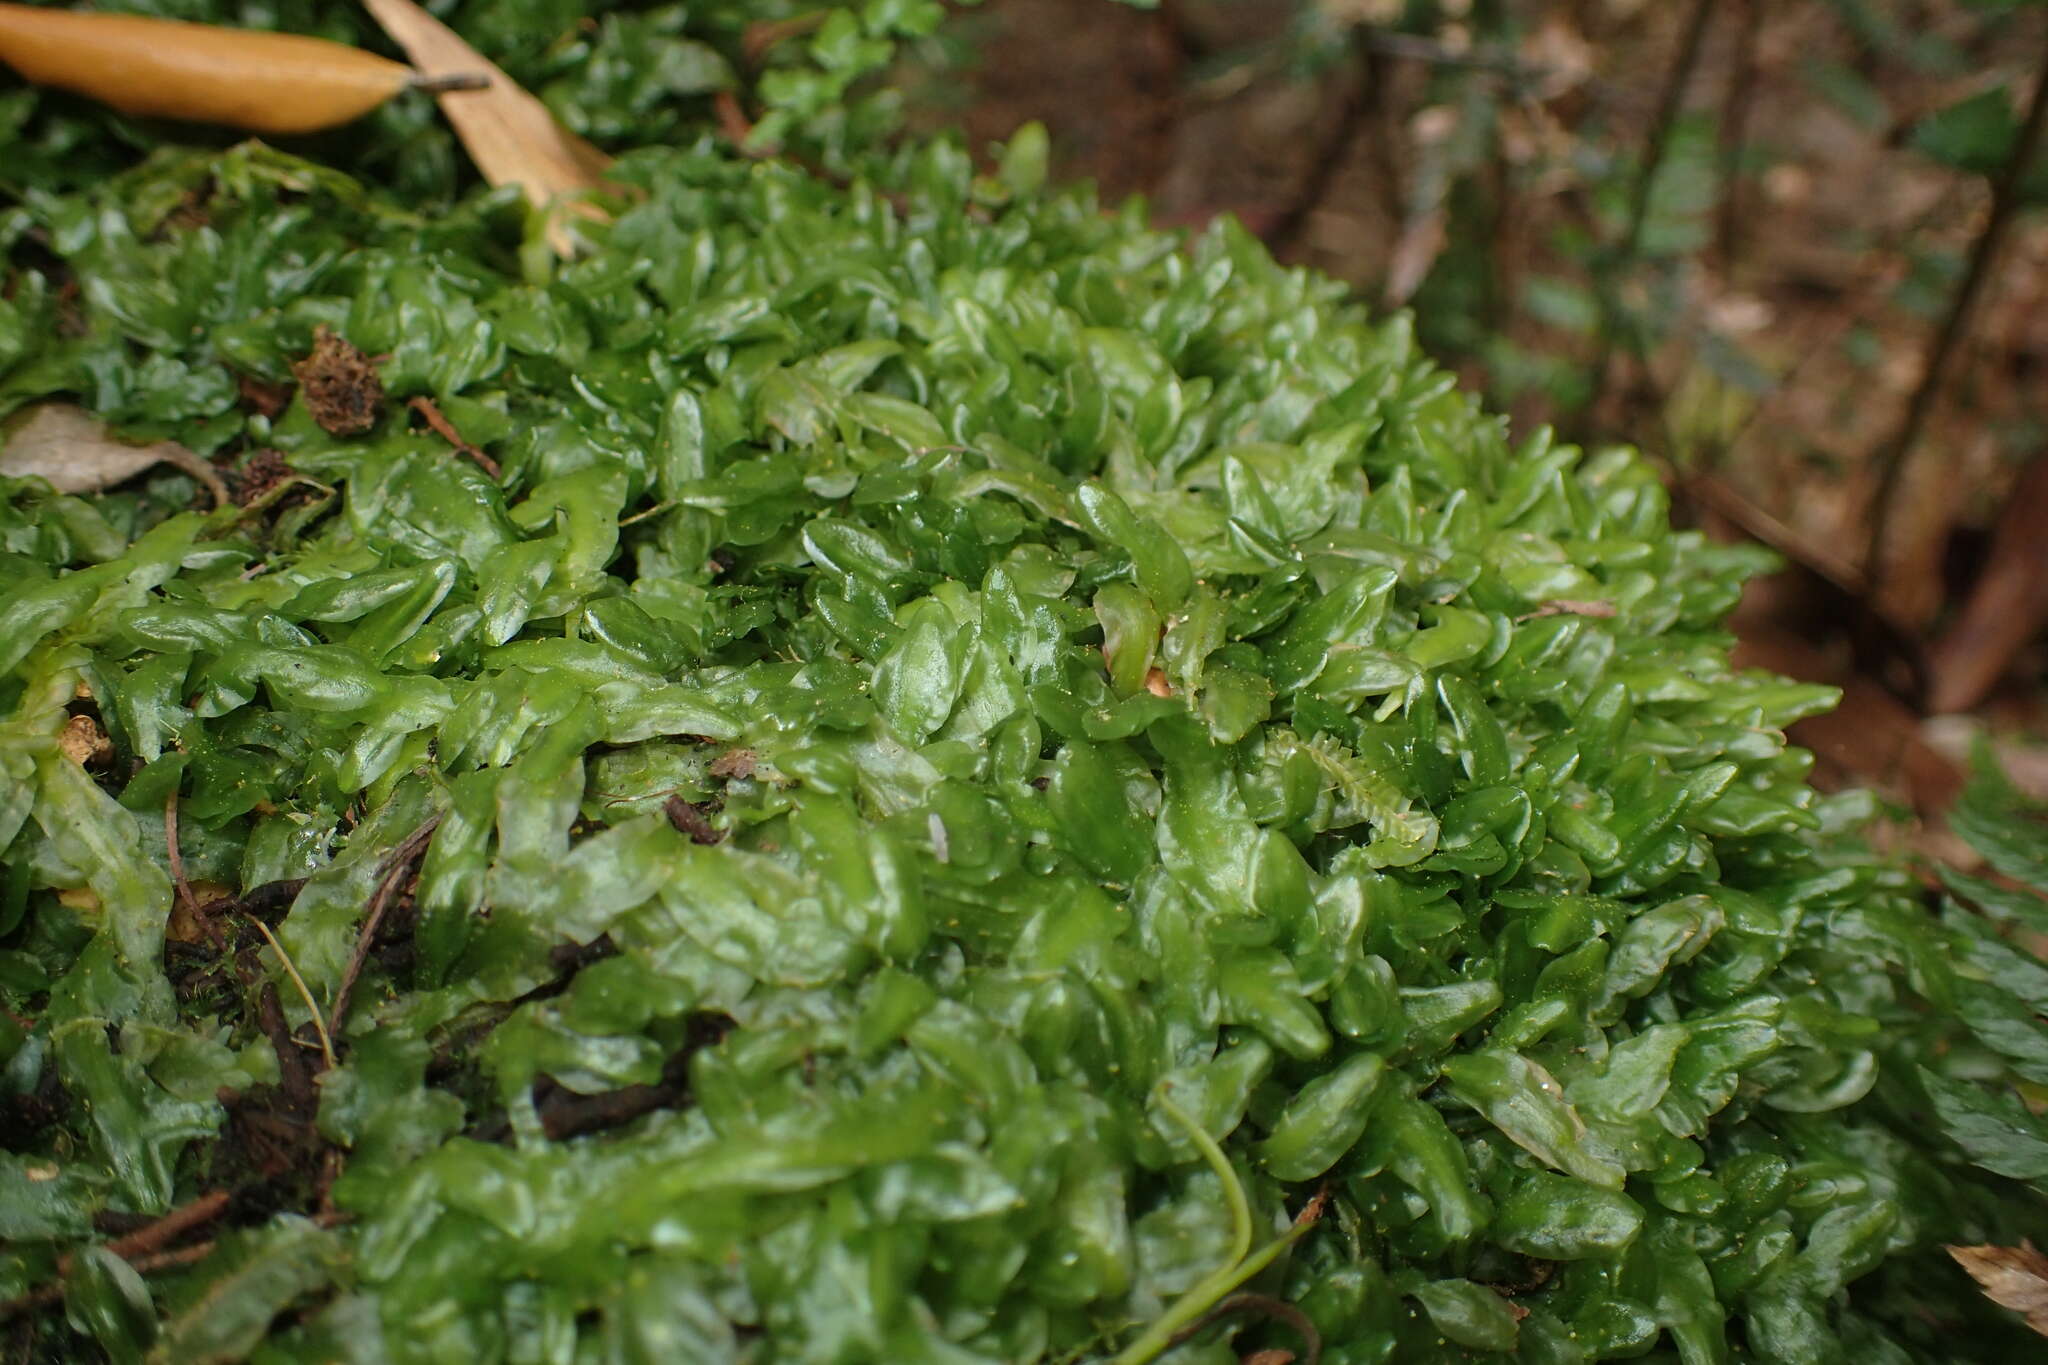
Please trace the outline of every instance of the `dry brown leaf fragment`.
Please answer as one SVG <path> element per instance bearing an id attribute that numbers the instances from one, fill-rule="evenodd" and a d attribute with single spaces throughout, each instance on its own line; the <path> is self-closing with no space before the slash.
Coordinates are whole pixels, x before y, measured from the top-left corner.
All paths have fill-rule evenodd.
<path id="1" fill-rule="evenodd" d="M 2023 1240 L 2018 1247 L 1947 1245 L 1948 1253 L 1978 1284 L 1993 1302 L 2023 1314 L 2029 1326 L 2039 1334 L 2048 1335 L 2048 1259 L 2028 1241 Z"/>
<path id="2" fill-rule="evenodd" d="M 1961 613 L 1929 649 L 1930 686 L 1927 709 L 1937 714 L 1968 710 L 1992 691 L 2019 653 L 2048 625 L 2048 541 L 2039 532 L 2048 521 L 2048 451 L 2034 457 L 2009 494 L 1995 532 L 1989 557 Z"/>
<path id="3" fill-rule="evenodd" d="M 747 748 L 736 748 L 724 752 L 712 760 L 708 767 L 709 774 L 715 777 L 745 779 L 753 777 L 757 763 L 757 756 L 754 750 Z"/>
<path id="4" fill-rule="evenodd" d="M 101 767 L 112 758 L 113 750 L 110 738 L 91 715 L 79 714 L 69 717 L 57 740 L 59 751 L 66 758 L 82 767 Z"/>
<path id="5" fill-rule="evenodd" d="M 550 208 L 560 196 L 598 190 L 612 160 L 598 148 L 562 127 L 544 103 L 529 93 L 457 35 L 411 0 L 363 0 L 366 9 L 427 80 L 482 72 L 490 81 L 485 90 L 444 93 L 436 98 L 482 176 L 493 185 L 517 184 L 535 207 Z M 548 239 L 558 254 L 569 255 L 575 243 L 559 217 L 549 224 Z M 593 204 L 571 201 L 587 216 L 602 216 Z"/>
<path id="6" fill-rule="evenodd" d="M 374 427 L 386 397 L 375 363 L 366 354 L 323 324 L 315 328 L 311 353 L 291 366 L 311 415 L 324 430 L 335 436 L 359 436 Z"/>
<path id="7" fill-rule="evenodd" d="M 201 880 L 187 883 L 193 898 L 189 901 L 181 897 L 175 897 L 166 924 L 166 937 L 174 942 L 193 944 L 213 941 L 207 930 L 207 912 L 216 905 L 233 899 L 234 890 L 221 884 Z"/>
<path id="8" fill-rule="evenodd" d="M 204 484 L 217 506 L 228 503 L 228 492 L 217 471 L 206 461 L 177 442 L 162 441 L 140 446 L 120 440 L 101 420 L 75 405 L 43 402 L 10 421 L 0 436 L 0 477 L 40 477 L 64 494 L 99 492 L 117 486 L 159 464 L 171 464 Z"/>
<path id="9" fill-rule="evenodd" d="M 1541 603 L 1535 610 L 1516 618 L 1518 622 L 1560 615 L 1568 615 L 1598 618 L 1613 618 L 1617 613 L 1617 607 L 1611 602 L 1595 600 L 1552 599 Z"/>

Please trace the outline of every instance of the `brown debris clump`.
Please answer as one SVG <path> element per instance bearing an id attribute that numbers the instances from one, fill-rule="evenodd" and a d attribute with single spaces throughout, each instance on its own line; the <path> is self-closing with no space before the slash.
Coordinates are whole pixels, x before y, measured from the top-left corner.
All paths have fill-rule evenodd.
<path id="1" fill-rule="evenodd" d="M 236 505 L 246 507 L 254 503 L 277 486 L 293 478 L 296 472 L 275 449 L 264 448 L 254 452 L 237 476 L 235 499 Z"/>
<path id="2" fill-rule="evenodd" d="M 315 329 L 312 352 L 292 367 L 311 415 L 324 430 L 335 436 L 363 435 L 375 425 L 386 396 L 373 359 L 323 324 Z"/>
<path id="3" fill-rule="evenodd" d="M 730 779 L 747 779 L 753 776 L 757 763 L 757 755 L 751 748 L 736 748 L 724 752 L 712 760 L 707 769 L 711 776 Z"/>
<path id="4" fill-rule="evenodd" d="M 92 716 L 83 713 L 70 716 L 58 738 L 58 748 L 65 757 L 81 766 L 92 768 L 102 767 L 113 757 L 113 748 L 109 737 Z"/>

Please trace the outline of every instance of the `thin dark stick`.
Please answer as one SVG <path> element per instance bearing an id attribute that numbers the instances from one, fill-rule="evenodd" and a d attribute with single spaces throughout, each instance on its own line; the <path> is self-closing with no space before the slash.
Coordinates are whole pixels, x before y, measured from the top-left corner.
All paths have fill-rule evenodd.
<path id="1" fill-rule="evenodd" d="M 1353 144 L 1372 105 L 1378 84 L 1372 77 L 1373 65 L 1363 43 L 1356 43 L 1344 76 L 1342 99 L 1304 179 L 1273 226 L 1265 234 L 1268 249 L 1281 256 L 1300 243 L 1312 213 L 1324 202 L 1334 185 L 1347 151 Z"/>
<path id="2" fill-rule="evenodd" d="M 310 1064 L 294 1044 L 291 1031 L 283 1015 L 280 996 L 273 982 L 265 980 L 258 991 L 257 1014 L 259 1026 L 272 1045 L 280 1070 L 279 1091 L 295 1111 L 310 1115 L 317 1109 L 318 1093 Z"/>
<path id="3" fill-rule="evenodd" d="M 1168 1340 L 1167 1351 L 1184 1344 L 1220 1320 L 1242 1314 L 1257 1314 L 1283 1322 L 1303 1339 L 1303 1365 L 1319 1365 L 1322 1345 L 1320 1334 L 1312 1321 L 1293 1303 L 1272 1296 L 1244 1291 L 1225 1298 L 1193 1323 Z"/>
<path id="4" fill-rule="evenodd" d="M 1684 96 L 1702 52 L 1705 34 L 1715 8 L 1711 0 L 1695 0 L 1678 52 L 1669 71 L 1646 140 L 1643 165 L 1632 189 L 1629 222 L 1623 246 L 1624 259 L 1632 262 L 1639 253 L 1653 186 L 1668 152 L 1671 128 L 1682 106 Z"/>
<path id="5" fill-rule="evenodd" d="M 164 812 L 167 858 L 178 899 L 194 922 L 199 925 L 216 951 L 226 951 L 226 941 L 217 924 L 199 906 L 185 871 L 179 834 L 179 794 L 175 786 L 167 798 Z"/>
<path id="6" fill-rule="evenodd" d="M 126 1260 L 141 1274 L 196 1262 L 211 1253 L 215 1245 L 211 1240 L 166 1253 L 159 1248 L 183 1233 L 216 1218 L 225 1210 L 232 1196 L 226 1191 L 215 1191 L 174 1209 L 138 1230 L 104 1244 L 104 1249 Z M 0 1303 L 0 1323 L 22 1314 L 56 1305 L 63 1300 L 66 1280 L 75 1266 L 74 1256 L 67 1254 L 58 1260 L 58 1281 Z"/>
<path id="7" fill-rule="evenodd" d="M 1684 495 L 1730 521 L 1750 537 L 1813 572 L 1850 598 L 1862 595 L 1868 587 L 1862 570 L 1827 547 L 1810 539 L 1718 478 L 1707 473 L 1687 478 L 1673 478 L 1674 485 Z"/>
<path id="8" fill-rule="evenodd" d="M 158 1250 L 190 1229 L 211 1221 L 226 1209 L 231 1199 L 229 1191 L 215 1190 L 176 1208 L 144 1227 L 107 1243 L 107 1249 L 128 1260 Z"/>
<path id="9" fill-rule="evenodd" d="M 62 1301 L 65 1287 L 61 1281 L 43 1286 L 5 1301 L 0 1301 L 0 1322 L 5 1322 L 23 1314 L 55 1306 Z"/>
<path id="10" fill-rule="evenodd" d="M 1873 497 L 1869 535 L 1865 553 L 1866 575 L 1875 590 L 1880 589 L 1884 575 L 1883 553 L 1904 470 L 1938 399 L 1953 355 L 1965 333 L 1967 321 L 2018 208 L 2025 174 L 2034 160 L 2048 122 L 2048 44 L 2043 44 L 2041 65 L 2026 116 L 2012 151 L 1993 183 L 1990 213 L 1971 251 L 1966 271 L 1928 353 L 1920 383 L 1914 391 L 1897 435 L 1877 453 L 1878 484 Z"/>
<path id="11" fill-rule="evenodd" d="M 494 459 L 477 447 L 467 442 L 431 399 L 424 396 L 416 396 L 408 400 L 408 407 L 419 414 L 427 425 L 457 450 L 475 463 L 491 478 L 496 480 L 501 478 L 501 469 Z"/>
<path id="12" fill-rule="evenodd" d="M 1756 88 L 1758 38 L 1762 19 L 1763 0 L 1742 0 L 1742 22 L 1737 34 L 1733 66 L 1720 123 L 1720 173 L 1721 197 L 1717 219 L 1717 252 L 1724 269 L 1735 260 L 1741 241 L 1742 159 L 1746 146 L 1747 128 Z"/>
<path id="13" fill-rule="evenodd" d="M 435 94 L 486 90 L 492 84 L 488 73 L 475 72 L 471 73 L 451 73 L 435 76 L 418 76 L 411 83 L 411 88 L 424 93 Z"/>
<path id="14" fill-rule="evenodd" d="M 327 1030 L 330 1036 L 339 1037 L 355 985 L 364 966 L 377 930 L 385 913 L 415 860 L 422 855 L 441 819 L 437 813 L 413 831 L 387 858 L 367 907 L 365 919 L 354 949 L 338 988 L 329 1016 Z"/>
<path id="15" fill-rule="evenodd" d="M 274 917 L 281 918 L 280 912 L 286 911 L 306 884 L 307 878 L 294 878 L 260 884 L 245 891 L 241 898 L 222 907 L 225 913 L 236 913 L 268 922 Z"/>
<path id="16" fill-rule="evenodd" d="M 142 1227 L 104 1244 L 106 1250 L 131 1261 L 138 1256 L 157 1251 L 190 1229 L 213 1220 L 228 1206 L 231 1196 L 228 1191 L 211 1192 L 172 1210 Z M 74 1263 L 73 1257 L 68 1254 L 58 1260 L 59 1275 L 69 1275 Z"/>
<path id="17" fill-rule="evenodd" d="M 1698 64 L 1714 8 L 1712 0 L 1695 0 L 1678 50 L 1664 82 L 1644 145 L 1643 162 L 1632 188 L 1626 231 L 1615 260 L 1601 272 L 1600 294 L 1603 304 L 1603 321 L 1598 359 L 1594 370 L 1595 390 L 1587 407 L 1596 409 L 1607 391 L 1611 364 L 1619 330 L 1621 305 L 1615 287 L 1616 277 L 1634 265 L 1639 256 L 1654 184 L 1668 152 L 1671 129 L 1682 106 L 1685 91 Z"/>
<path id="18" fill-rule="evenodd" d="M 1550 67 L 1526 62 L 1505 47 L 1480 45 L 1457 51 L 1438 41 L 1417 35 L 1386 30 L 1370 25 L 1362 25 L 1353 31 L 1360 44 L 1387 55 L 1432 65 L 1479 70 L 1502 74 L 1522 83 L 1539 84 L 1553 75 Z"/>
<path id="19" fill-rule="evenodd" d="M 196 1264 L 212 1254 L 217 1243 L 209 1240 L 187 1247 L 158 1253 L 134 1259 L 131 1264 L 138 1273 L 147 1274 Z"/>

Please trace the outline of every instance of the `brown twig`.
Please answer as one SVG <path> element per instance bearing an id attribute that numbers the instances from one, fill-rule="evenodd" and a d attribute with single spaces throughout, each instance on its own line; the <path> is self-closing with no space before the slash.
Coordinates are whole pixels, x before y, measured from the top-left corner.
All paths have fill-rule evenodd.
<path id="1" fill-rule="evenodd" d="M 136 1230 L 103 1244 L 106 1250 L 131 1261 L 140 1256 L 159 1251 L 187 1231 L 211 1221 L 227 1208 L 232 1196 L 227 1190 L 216 1190 L 176 1208 Z M 75 1260 L 68 1254 L 58 1260 L 58 1274 L 69 1275 Z"/>
<path id="2" fill-rule="evenodd" d="M 721 133 L 744 155 L 758 159 L 771 155 L 774 148 L 758 148 L 748 145 L 753 131 L 753 123 L 746 115 L 736 94 L 730 90 L 720 90 L 713 95 L 713 107 Z"/>
<path id="3" fill-rule="evenodd" d="M 193 1265 L 205 1259 L 215 1250 L 216 1243 L 210 1240 L 182 1248 L 162 1252 L 132 1260 L 131 1264 L 138 1273 L 147 1274 Z"/>
<path id="4" fill-rule="evenodd" d="M 1715 9 L 1712 0 L 1695 0 L 1677 53 L 1661 91 L 1645 142 L 1644 161 L 1632 189 L 1627 230 L 1622 246 L 1624 262 L 1632 262 L 1639 253 L 1655 181 L 1669 149 L 1671 129 L 1682 106 L 1684 95 L 1700 59 L 1706 31 Z"/>
<path id="5" fill-rule="evenodd" d="M 120 1252 L 121 1240 L 106 1244 L 106 1249 L 124 1257 L 138 1273 L 145 1275 L 190 1266 L 206 1259 L 217 1247 L 216 1240 L 208 1240 L 185 1247 L 135 1256 Z M 0 1323 L 25 1313 L 54 1306 L 62 1302 L 65 1291 L 64 1277 L 69 1273 L 68 1257 L 60 1263 L 60 1279 L 0 1303 Z M 309 1219 L 318 1227 L 329 1228 L 351 1221 L 352 1215 L 344 1212 L 322 1210 Z M 216 1199 L 224 1206 L 230 1197 L 226 1192 L 215 1192 L 185 1207 L 189 1209 Z M 180 1209 L 166 1215 L 164 1221 L 174 1218 L 186 1210 Z M 216 1206 L 207 1217 L 217 1216 L 221 1209 Z M 188 1221 L 184 1227 L 196 1225 Z"/>
<path id="6" fill-rule="evenodd" d="M 232 1196 L 227 1190 L 216 1190 L 173 1209 L 147 1226 L 106 1243 L 108 1251 L 133 1261 L 138 1256 L 157 1251 L 191 1229 L 211 1221 L 227 1208 Z"/>
<path id="7" fill-rule="evenodd" d="M 291 1031 L 282 1011 L 281 1000 L 274 984 L 266 979 L 258 992 L 257 1015 L 260 1028 L 271 1044 L 279 1066 L 278 1090 L 293 1110 L 310 1115 L 317 1109 L 318 1093 L 310 1066 L 294 1043 Z"/>
<path id="8" fill-rule="evenodd" d="M 438 95 L 446 93 L 478 91 L 488 89 L 491 84 L 490 76 L 484 72 L 450 73 L 434 76 L 421 76 L 411 82 L 411 89 L 419 92 Z"/>
<path id="9" fill-rule="evenodd" d="M 1883 552 L 1905 467 L 1931 415 L 1976 300 L 1990 276 L 1998 252 L 2021 203 L 2023 183 L 2048 126 L 2048 44 L 2043 44 L 2040 67 L 2028 110 L 2013 147 L 1993 183 L 1990 212 L 1972 248 L 1966 270 L 1928 352 L 1920 382 L 1913 393 L 1897 434 L 1877 453 L 1878 484 L 1873 497 L 1865 556 L 1866 572 L 1874 591 L 1881 589 L 1884 575 Z"/>
<path id="10" fill-rule="evenodd" d="M 23 1314 L 55 1306 L 63 1300 L 64 1284 L 60 1282 L 44 1285 L 10 1299 L 0 1302 L 0 1322 L 5 1322 Z"/>
<path id="11" fill-rule="evenodd" d="M 493 480 L 501 479 L 501 469 L 495 460 L 479 448 L 467 442 L 432 400 L 424 396 L 415 396 L 408 400 L 408 407 L 422 417 L 426 424 L 459 452 L 473 461 Z"/>
<path id="12" fill-rule="evenodd" d="M 251 922 L 274 952 L 287 976 L 292 982 L 308 1010 L 322 1056 L 325 1070 L 332 1070 L 337 1062 L 329 1029 L 322 1023 L 318 1006 L 305 980 L 273 931 L 260 920 L 252 918 Z"/>
<path id="13" fill-rule="evenodd" d="M 2040 529 L 2048 522 L 2048 451 L 2031 460 L 2009 494 L 1995 529 L 1989 556 L 1958 616 L 1930 647 L 1927 709 L 1935 715 L 1968 710 L 1989 694 L 2022 649 L 2048 624 L 2048 544 L 2044 544 Z"/>
<path id="14" fill-rule="evenodd" d="M 1728 520 L 1748 536 L 1809 570 L 1845 594 L 1854 597 L 1862 595 L 1867 586 L 1864 574 L 1857 566 L 1804 535 L 1713 475 L 1699 474 L 1678 481 L 1681 493 Z"/>
<path id="15" fill-rule="evenodd" d="M 179 831 L 179 792 L 175 786 L 166 798 L 164 813 L 167 859 L 179 902 L 191 918 L 207 936 L 210 943 L 218 951 L 226 951 L 226 940 L 215 921 L 199 905 L 187 877 L 182 855 Z"/>
<path id="16" fill-rule="evenodd" d="M 366 910 L 365 919 L 354 949 L 337 990 L 328 1020 L 327 1033 L 338 1036 L 350 1005 L 353 990 L 368 957 L 377 929 L 415 859 L 422 855 L 441 819 L 438 813 L 421 823 L 386 859 Z"/>
<path id="17" fill-rule="evenodd" d="M 1377 102 L 1380 86 L 1375 50 L 1362 36 L 1370 30 L 1362 28 L 1353 30 L 1353 53 L 1342 75 L 1344 83 L 1341 99 L 1307 173 L 1282 212 L 1264 237 L 1270 251 L 1282 256 L 1299 245 L 1311 215 L 1328 198 L 1348 153 Z"/>
<path id="18" fill-rule="evenodd" d="M 1184 1344 L 1220 1320 L 1242 1314 L 1254 1314 L 1282 1322 L 1302 1338 L 1304 1349 L 1301 1359 L 1304 1365 L 1318 1365 L 1322 1348 L 1320 1333 L 1304 1312 L 1291 1302 L 1269 1295 L 1251 1292 L 1241 1292 L 1225 1298 L 1195 1321 L 1169 1339 L 1167 1350 Z"/>
<path id="19" fill-rule="evenodd" d="M 537 1105 L 542 1131 L 552 1141 L 563 1141 L 575 1136 L 619 1126 L 651 1112 L 676 1105 L 687 1092 L 686 1082 L 636 1085 L 585 1096 L 557 1088 L 546 1095 Z"/>
<path id="20" fill-rule="evenodd" d="M 241 897 L 220 907 L 223 911 L 270 921 L 273 916 L 281 918 L 280 912 L 287 910 L 306 884 L 307 878 L 294 878 L 260 884 L 246 890 Z"/>
<path id="21" fill-rule="evenodd" d="M 1694 0 L 1677 53 L 1667 74 L 1645 139 L 1642 164 L 1632 187 L 1626 229 L 1613 264 L 1601 273 L 1602 326 L 1598 357 L 1594 370 L 1594 391 L 1587 409 L 1597 409 L 1607 390 L 1612 359 L 1621 322 L 1621 304 L 1617 294 L 1616 278 L 1635 264 L 1639 257 L 1654 185 L 1668 152 L 1671 132 L 1704 45 L 1704 37 L 1715 8 L 1713 0 Z"/>
<path id="22" fill-rule="evenodd" d="M 134 1231 L 103 1244 L 103 1249 L 130 1262 L 139 1273 L 195 1262 L 214 1249 L 212 1240 L 166 1253 L 162 1247 L 192 1229 L 214 1220 L 226 1209 L 233 1196 L 226 1190 L 214 1191 L 178 1207 Z M 67 1253 L 57 1261 L 58 1281 L 0 1303 L 0 1322 L 62 1301 L 66 1281 L 75 1267 L 75 1256 Z"/>
<path id="23" fill-rule="evenodd" d="M 1461 49 L 1454 49 L 1439 41 L 1419 35 L 1394 31 L 1366 24 L 1354 30 L 1358 43 L 1375 51 L 1398 58 L 1430 65 L 1477 70 L 1502 75 L 1518 83 L 1540 86 L 1554 77 L 1553 69 L 1545 65 L 1527 62 L 1512 50 L 1502 46 L 1481 44 Z"/>
<path id="24" fill-rule="evenodd" d="M 664 803 L 664 813 L 673 827 L 699 845 L 712 845 L 723 841 L 726 835 L 711 824 L 703 809 L 678 795 L 671 795 Z"/>
<path id="25" fill-rule="evenodd" d="M 750 66 L 758 67 L 768 52 L 785 40 L 812 32 L 824 23 L 831 13 L 823 8 L 780 20 L 761 20 L 748 24 L 741 32 L 741 47 L 744 58 Z"/>
<path id="26" fill-rule="evenodd" d="M 1763 0 L 1742 0 L 1742 19 L 1737 33 L 1733 64 L 1719 126 L 1721 195 L 1717 217 L 1716 244 L 1718 257 L 1724 270 L 1734 262 L 1740 245 L 1742 160 L 1746 145 L 1748 120 L 1756 89 L 1758 37 L 1762 19 Z"/>

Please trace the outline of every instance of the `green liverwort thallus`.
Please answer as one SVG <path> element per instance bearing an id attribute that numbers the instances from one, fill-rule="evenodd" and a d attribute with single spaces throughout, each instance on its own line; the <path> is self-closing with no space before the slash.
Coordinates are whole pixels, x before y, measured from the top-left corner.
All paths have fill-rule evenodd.
<path id="1" fill-rule="evenodd" d="M 260 148 L 161 156 L 105 184 L 34 192 L 0 217 L 17 250 L 0 303 L 0 407 L 60 394 L 203 451 L 277 450 L 295 475 L 245 510 L 186 512 L 175 476 L 90 501 L 0 481 L 0 1103 L 0 1299 L 71 1276 L 34 1321 L 36 1359 L 467 1362 L 1229 1360 L 1260 1345 L 1304 1349 L 1286 1320 L 1236 1311 L 1169 1345 L 1240 1289 L 1299 1306 L 1329 1361 L 2010 1361 L 2028 1348 L 1937 1247 L 2044 1237 L 2038 1121 L 1989 1078 L 2039 1083 L 2043 970 L 1970 912 L 1930 917 L 1903 875 L 1854 846 L 1854 803 L 1821 801 L 1781 729 L 1832 694 L 1730 666 L 1722 620 L 1762 555 L 1671 528 L 1664 489 L 1634 453 L 1518 441 L 1411 343 L 1225 222 L 1188 241 L 1035 184 L 1043 152 L 1028 134 L 993 177 L 945 145 L 869 160 L 853 187 L 704 145 L 626 155 L 618 176 L 639 191 L 581 259 L 538 265 L 510 196 L 474 195 L 429 221 L 343 174 Z M 184 875 L 223 894 L 304 878 L 274 933 L 319 1008 L 358 973 L 329 1074 L 275 1051 L 259 1017 L 268 983 L 289 1026 L 308 1014 L 277 955 L 231 914 L 216 924 L 250 978 L 173 915 L 164 809 L 175 798 Z M 235 377 L 279 382 L 323 323 L 382 360 L 388 411 L 368 436 L 338 441 L 295 404 L 270 422 L 244 415 Z M 96 1243 L 96 1215 L 153 1217 L 218 1187 L 248 1191 L 198 1265 L 145 1277 Z M 430 844 L 365 949 L 363 919 L 401 843 L 435 817 Z M 87 772 L 53 742 L 75 710 L 105 724 L 116 760 Z M 419 395 L 504 467 L 497 481 L 402 413 Z M 265 1181 L 250 1118 L 301 1143 Z M 725 837 L 702 843 L 665 813 L 680 798 Z"/>

